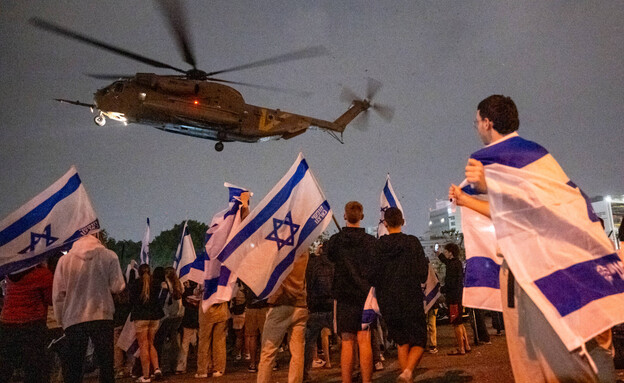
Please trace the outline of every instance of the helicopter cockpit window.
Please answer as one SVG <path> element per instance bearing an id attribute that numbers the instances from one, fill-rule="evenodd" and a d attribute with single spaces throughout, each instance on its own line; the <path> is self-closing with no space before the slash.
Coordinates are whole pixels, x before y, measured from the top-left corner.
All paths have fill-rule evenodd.
<path id="1" fill-rule="evenodd" d="M 124 87 L 123 83 L 119 82 L 119 83 L 114 84 L 114 89 L 113 87 L 114 92 L 120 93 L 122 92 Z"/>

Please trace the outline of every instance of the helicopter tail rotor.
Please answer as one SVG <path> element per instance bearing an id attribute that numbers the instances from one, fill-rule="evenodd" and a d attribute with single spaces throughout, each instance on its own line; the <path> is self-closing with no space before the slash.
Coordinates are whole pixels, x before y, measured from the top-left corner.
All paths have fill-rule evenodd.
<path id="1" fill-rule="evenodd" d="M 360 116 L 356 118 L 352 125 L 357 129 L 363 131 L 367 131 L 369 126 L 370 118 L 369 110 L 372 109 L 385 121 L 390 123 L 394 115 L 394 108 L 388 105 L 381 104 L 372 102 L 379 91 L 382 87 L 382 82 L 372 78 L 367 78 L 367 87 L 366 96 L 364 99 L 360 99 L 352 89 L 345 86 L 343 88 L 339 100 L 354 103 L 358 102 L 367 104 L 366 108 L 362 111 Z"/>

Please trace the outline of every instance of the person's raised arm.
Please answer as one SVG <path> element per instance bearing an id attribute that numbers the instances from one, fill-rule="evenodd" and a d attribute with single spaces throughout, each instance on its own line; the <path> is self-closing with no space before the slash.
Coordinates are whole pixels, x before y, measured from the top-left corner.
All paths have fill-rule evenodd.
<path id="1" fill-rule="evenodd" d="M 449 199 L 455 202 L 457 206 L 462 206 L 468 208 L 477 212 L 490 218 L 490 210 L 488 201 L 481 200 L 471 196 L 463 192 L 459 186 L 452 184 L 449 189 Z"/>

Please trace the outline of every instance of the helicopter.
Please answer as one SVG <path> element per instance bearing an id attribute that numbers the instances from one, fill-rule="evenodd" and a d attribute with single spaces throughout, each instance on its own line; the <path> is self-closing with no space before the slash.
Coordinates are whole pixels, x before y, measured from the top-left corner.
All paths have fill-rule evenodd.
<path id="1" fill-rule="evenodd" d="M 277 91 L 288 91 L 284 89 L 225 80 L 213 77 L 216 75 L 240 70 L 326 55 L 328 51 L 322 46 L 316 46 L 221 70 L 206 72 L 197 68 L 195 57 L 186 28 L 186 19 L 181 5 L 176 1 L 160 0 L 159 5 L 173 33 L 184 60 L 193 69 L 185 70 L 112 45 L 39 18 L 30 18 L 30 23 L 37 28 L 75 40 L 154 67 L 176 71 L 181 75 L 163 75 L 151 73 L 137 73 L 131 76 L 90 74 L 97 79 L 116 80 L 109 85 L 97 90 L 91 103 L 61 99 L 54 99 L 60 102 L 90 108 L 96 125 L 104 126 L 107 119 L 119 121 L 125 124 L 133 123 L 151 126 L 164 131 L 216 141 L 215 150 L 219 152 L 223 150 L 225 142 L 246 142 L 250 143 L 293 138 L 305 132 L 311 125 L 325 131 L 342 143 L 342 135 L 347 125 L 359 115 L 365 113 L 363 120 L 368 118 L 366 112 L 370 109 L 376 110 L 384 120 L 391 121 L 393 114 L 393 108 L 372 103 L 372 99 L 381 86 L 380 82 L 369 78 L 367 96 L 360 99 L 349 89 L 343 88 L 341 99 L 350 102 L 349 108 L 334 121 L 329 121 L 246 103 L 241 93 L 227 84 L 247 86 Z"/>

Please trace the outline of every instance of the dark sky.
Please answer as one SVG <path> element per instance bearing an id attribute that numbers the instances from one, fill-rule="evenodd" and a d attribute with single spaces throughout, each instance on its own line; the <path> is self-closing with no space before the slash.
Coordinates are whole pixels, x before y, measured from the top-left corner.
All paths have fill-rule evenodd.
<path id="1" fill-rule="evenodd" d="M 85 77 L 84 73 L 126 73 L 147 72 L 172 74 L 35 29 L 26 20 L 38 16 L 155 59 L 187 69 L 161 16 L 151 1 L 3 1 L 0 7 L 0 117 L 0 220 L 40 192 L 75 164 L 105 228 L 117 239 L 141 239 L 147 215 L 151 218 L 153 236 L 187 218 L 206 222 L 228 202 L 224 181 L 253 189 L 252 207 L 269 191 L 291 165 L 302 150 L 340 221 L 344 204 L 353 198 L 364 203 L 366 227 L 376 225 L 380 192 L 388 171 L 408 219 L 407 233 L 419 235 L 426 231 L 428 210 L 438 198 L 446 198 L 449 183 L 462 181 L 466 157 L 481 146 L 472 126 L 477 103 L 493 92 L 513 97 L 520 112 L 520 134 L 547 147 L 574 181 L 590 195 L 624 194 L 624 177 L 622 172 L 624 97 L 624 1 L 314 1 L 285 1 L 185 2 L 199 68 L 209 72 L 322 43 L 331 55 L 223 75 L 225 79 L 314 92 L 306 98 L 237 86 L 248 103 L 333 120 L 349 106 L 339 100 L 342 83 L 363 96 L 368 76 L 385 84 L 375 100 L 396 107 L 395 119 L 389 124 L 372 114 L 367 132 L 347 127 L 343 146 L 322 131 L 310 131 L 293 139 L 254 144 L 226 143 L 224 152 L 216 153 L 212 141 L 176 135 L 139 125 L 123 126 L 113 121 L 97 128 L 88 109 L 55 103 L 53 97 L 91 102 L 93 92 L 108 82 Z"/>

